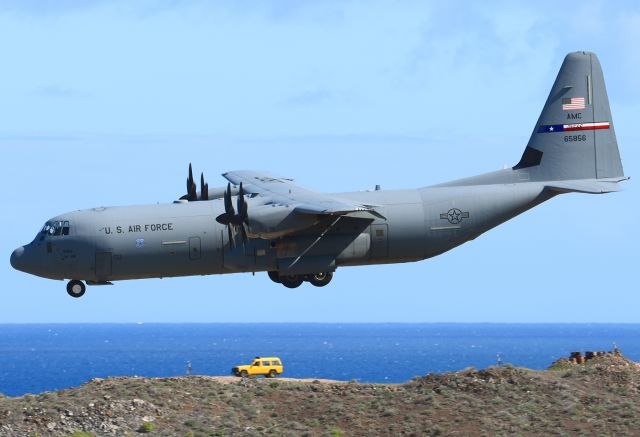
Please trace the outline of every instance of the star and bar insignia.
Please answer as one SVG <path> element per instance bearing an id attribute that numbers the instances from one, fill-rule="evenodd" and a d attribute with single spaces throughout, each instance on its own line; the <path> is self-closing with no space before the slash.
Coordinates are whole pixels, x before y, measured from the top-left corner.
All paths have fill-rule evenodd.
<path id="1" fill-rule="evenodd" d="M 470 216 L 469 212 L 464 212 L 457 208 L 452 208 L 446 213 L 440 214 L 440 219 L 447 220 L 452 224 L 459 224 L 464 219 L 468 219 Z"/>

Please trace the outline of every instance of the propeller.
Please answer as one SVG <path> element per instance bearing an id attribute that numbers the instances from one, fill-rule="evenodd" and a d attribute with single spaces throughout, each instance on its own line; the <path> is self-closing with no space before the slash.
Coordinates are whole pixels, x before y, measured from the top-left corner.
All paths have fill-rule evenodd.
<path id="1" fill-rule="evenodd" d="M 248 206 L 245 199 L 243 186 L 241 182 L 240 184 L 236 203 L 237 213 L 233 206 L 231 190 L 231 185 L 229 182 L 227 188 L 224 194 L 224 200 L 225 212 L 219 215 L 215 220 L 219 223 L 227 226 L 229 240 L 232 246 L 235 244 L 234 232 L 238 227 L 242 236 L 243 246 L 247 243 L 248 238 L 245 225 L 248 225 Z"/>
<path id="2" fill-rule="evenodd" d="M 244 188 L 241 182 L 239 186 L 236 202 L 236 208 L 234 208 L 231 185 L 229 182 L 223 196 L 225 212 L 219 215 L 216 219 L 217 222 L 226 226 L 229 238 L 230 244 L 235 247 L 235 234 L 239 231 L 242 237 L 243 247 L 245 246 L 248 240 L 247 228 L 244 226 L 249 224 L 248 213 L 248 205 L 245 198 Z M 182 200 L 193 201 L 198 201 L 209 200 L 209 190 L 208 185 L 205 181 L 203 172 L 201 173 L 200 182 L 200 193 L 198 196 L 197 187 L 193 175 L 192 165 L 190 162 L 187 182 L 187 194 L 181 197 Z"/>
<path id="3" fill-rule="evenodd" d="M 187 194 L 179 198 L 182 200 L 194 201 L 205 200 L 209 200 L 208 184 L 205 182 L 203 173 L 201 173 L 200 184 L 201 189 L 200 192 L 200 197 L 198 197 L 197 188 L 193 176 L 192 166 L 190 162 L 189 167 L 189 173 L 188 178 L 186 182 L 187 186 Z"/>

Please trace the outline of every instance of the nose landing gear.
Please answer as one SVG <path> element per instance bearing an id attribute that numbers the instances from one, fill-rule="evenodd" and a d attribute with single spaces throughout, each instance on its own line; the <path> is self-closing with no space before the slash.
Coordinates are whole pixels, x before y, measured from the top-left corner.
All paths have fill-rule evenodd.
<path id="1" fill-rule="evenodd" d="M 86 290 L 86 287 L 84 283 L 78 280 L 70 280 L 67 285 L 66 290 L 67 288 L 67 292 L 71 297 L 78 298 L 84 295 Z"/>

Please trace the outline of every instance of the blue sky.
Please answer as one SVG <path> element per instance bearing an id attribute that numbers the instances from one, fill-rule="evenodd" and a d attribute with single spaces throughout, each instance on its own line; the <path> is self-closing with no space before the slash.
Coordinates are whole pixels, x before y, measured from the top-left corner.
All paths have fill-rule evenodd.
<path id="1" fill-rule="evenodd" d="M 566 52 L 592 49 L 602 62 L 626 175 L 637 176 L 640 52 L 640 6 L 635 2 L 582 2 L 564 6 L 570 14 L 557 14 L 557 2 L 477 2 L 281 1 L 30 1 L 0 2 L 0 138 L 3 202 L 0 275 L 2 288 L 1 322 L 638 322 L 637 250 L 640 218 L 635 179 L 624 184 L 625 192 L 603 196 L 567 195 L 555 199 L 461 247 L 434 259 L 412 264 L 339 269 L 330 287 L 320 289 L 304 286 L 293 292 L 270 282 L 265 273 L 121 282 L 111 287 L 89 288 L 86 297 L 75 301 L 67 296 L 63 284 L 12 271 L 8 260 L 12 249 L 31 240 L 46 219 L 63 212 L 95 206 L 168 202 L 183 194 L 188 162 L 207 175 L 210 185 L 224 185 L 221 172 L 244 168 L 263 169 L 296 179 L 305 186 L 328 192 L 361 190 L 381 184 L 383 188 L 405 188 L 428 185 L 493 170 L 517 163 Z"/>

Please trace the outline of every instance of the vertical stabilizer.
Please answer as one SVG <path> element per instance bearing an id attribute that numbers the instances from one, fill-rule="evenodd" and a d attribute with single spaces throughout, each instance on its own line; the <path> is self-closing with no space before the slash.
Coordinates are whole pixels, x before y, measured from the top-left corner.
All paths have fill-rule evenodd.
<path id="1" fill-rule="evenodd" d="M 526 169 L 530 179 L 540 181 L 617 178 L 624 176 L 617 143 L 601 66 L 596 55 L 590 52 L 575 52 L 567 54 L 520 162 L 515 166 L 514 170 Z"/>

